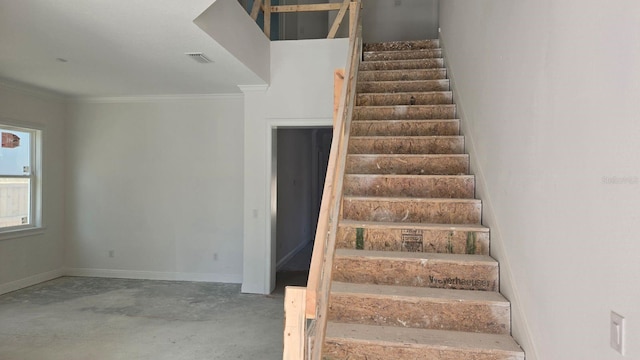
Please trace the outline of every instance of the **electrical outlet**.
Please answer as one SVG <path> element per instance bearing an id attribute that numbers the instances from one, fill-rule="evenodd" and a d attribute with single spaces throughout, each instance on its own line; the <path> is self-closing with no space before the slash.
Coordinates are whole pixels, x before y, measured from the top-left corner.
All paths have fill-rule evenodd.
<path id="1" fill-rule="evenodd" d="M 624 356 L 625 330 L 625 321 L 624 317 L 612 311 L 611 313 L 610 328 L 610 346 L 615 350 Z"/>
<path id="2" fill-rule="evenodd" d="M 113 258 L 115 257 L 115 253 L 114 250 L 109 250 L 108 254 L 109 258 Z"/>

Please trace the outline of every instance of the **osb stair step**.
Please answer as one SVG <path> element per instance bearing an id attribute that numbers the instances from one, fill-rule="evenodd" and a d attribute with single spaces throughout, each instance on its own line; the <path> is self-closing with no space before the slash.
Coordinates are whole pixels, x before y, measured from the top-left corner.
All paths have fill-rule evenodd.
<path id="1" fill-rule="evenodd" d="M 433 91 L 431 92 L 423 92 L 391 93 L 361 93 L 356 95 L 356 105 L 359 106 L 409 105 L 430 105 L 453 104 L 451 91 Z"/>
<path id="2" fill-rule="evenodd" d="M 516 342 L 509 335 L 473 333 L 425 329 L 421 329 L 329 322 L 327 326 L 325 342 L 323 349 L 324 358 L 328 360 L 346 359 L 353 360 L 377 360 L 400 359 L 425 360 L 524 360 L 524 354 Z"/>
<path id="3" fill-rule="evenodd" d="M 432 49 L 441 47 L 438 39 L 429 39 L 427 40 L 397 41 L 386 42 L 378 43 L 365 43 L 363 46 L 363 51 L 386 51 L 409 50 Z"/>
<path id="4" fill-rule="evenodd" d="M 377 61 L 368 61 L 360 63 L 359 70 L 363 71 L 380 70 L 398 70 L 421 69 L 435 69 L 444 67 L 444 60 L 441 58 L 436 58 L 432 59 L 403 60 Z"/>
<path id="5" fill-rule="evenodd" d="M 455 290 L 446 289 L 347 283 L 333 282 L 331 286 L 329 321 L 374 325 L 489 333 L 494 334 L 510 334 L 510 303 L 499 292 L 483 291 Z"/>
<path id="6" fill-rule="evenodd" d="M 392 136 L 447 136 L 458 135 L 460 131 L 460 123 L 458 119 L 441 119 L 419 120 L 379 120 L 354 120 L 351 124 L 351 136 L 381 136 L 385 135 Z"/>
<path id="7" fill-rule="evenodd" d="M 447 72 L 446 68 L 441 68 L 439 69 L 425 69 L 403 70 L 389 70 L 367 71 L 358 71 L 358 81 L 392 81 L 423 80 L 430 80 L 447 79 Z"/>
<path id="8" fill-rule="evenodd" d="M 464 137 L 460 136 L 352 136 L 349 141 L 348 153 L 353 154 L 459 154 L 464 152 Z"/>
<path id="9" fill-rule="evenodd" d="M 353 120 L 372 120 L 391 119 L 406 120 L 445 119 L 452 119 L 456 117 L 456 106 L 450 104 L 446 105 L 417 105 L 413 106 L 409 105 L 379 106 L 355 106 L 353 113 Z"/>
<path id="10" fill-rule="evenodd" d="M 345 196 L 343 198 L 343 218 L 351 220 L 370 221 L 405 222 L 449 223 L 458 224 L 480 224 L 481 218 L 481 201 L 476 199 L 456 199 L 389 197 L 355 196 Z"/>
<path id="11" fill-rule="evenodd" d="M 345 172 L 352 174 L 404 174 L 427 175 L 452 175 L 467 174 L 469 167 L 469 154 L 436 154 L 418 155 L 396 154 L 389 155 L 379 154 L 354 154 L 347 155 Z"/>
<path id="12" fill-rule="evenodd" d="M 380 251 L 336 249 L 332 274 L 332 281 L 354 283 L 409 286 L 470 290 L 498 291 L 498 263 L 490 257 L 485 255 L 442 254 L 413 252 Z"/>
<path id="13" fill-rule="evenodd" d="M 489 255 L 489 247 L 490 233 L 487 227 L 475 224 L 443 224 L 421 223 L 380 222 L 345 220 L 341 220 L 339 225 L 336 237 L 336 248 L 388 251 L 397 251 L 443 253 Z"/>
<path id="14" fill-rule="evenodd" d="M 419 59 L 442 58 L 442 51 L 438 47 L 433 49 L 404 50 L 394 51 L 363 51 L 363 61 L 376 61 L 399 60 Z"/>
<path id="15" fill-rule="evenodd" d="M 386 93 L 409 92 L 450 91 L 450 81 L 447 79 L 442 79 L 440 80 L 421 80 L 399 81 L 358 81 L 356 87 L 358 93 Z"/>
<path id="16" fill-rule="evenodd" d="M 360 196 L 380 196 L 403 197 L 438 198 L 466 198 L 470 199 L 474 197 L 475 181 L 473 175 L 396 175 L 384 174 L 380 175 L 376 174 L 346 174 L 344 178 L 343 189 L 343 195 Z"/>

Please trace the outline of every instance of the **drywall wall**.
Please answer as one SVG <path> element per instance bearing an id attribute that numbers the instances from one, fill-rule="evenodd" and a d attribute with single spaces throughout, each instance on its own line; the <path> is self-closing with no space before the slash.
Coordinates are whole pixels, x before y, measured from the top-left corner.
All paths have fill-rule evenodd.
<path id="1" fill-rule="evenodd" d="M 0 239 L 0 294 L 48 280 L 62 275 L 64 264 L 64 239 L 63 234 L 65 162 L 64 152 L 65 146 L 65 124 L 67 117 L 67 104 L 65 99 L 59 96 L 20 85 L 0 82 L 0 121 L 9 121 L 27 125 L 31 123 L 43 127 L 43 223 L 45 227 L 42 231 L 21 237 L 8 237 L 4 234 Z"/>
<path id="2" fill-rule="evenodd" d="M 67 262 L 69 274 L 76 275 L 231 282 L 240 282 L 242 271 L 242 239 L 243 115 L 242 96 L 221 96 L 102 99 L 83 101 L 74 105 L 72 120 L 68 127 L 67 238 Z"/>
<path id="3" fill-rule="evenodd" d="M 378 42 L 400 40 L 409 40 L 430 39 L 438 37 L 438 0 L 363 0 L 363 7 L 362 19 L 363 29 L 363 40 L 366 42 Z"/>
<path id="4" fill-rule="evenodd" d="M 501 290 L 513 303 L 513 334 L 527 352 L 527 359 L 620 359 L 620 355 L 609 347 L 609 317 L 612 309 L 626 317 L 627 359 L 640 359 L 640 314 L 639 243 L 636 227 L 640 219 L 638 208 L 640 201 L 640 66 L 640 3 L 627 1 L 615 3 L 570 1 L 445 0 L 440 3 L 440 23 L 447 64 L 450 70 L 474 171 L 477 175 L 478 193 L 484 202 L 483 221 L 491 227 L 492 255 L 501 261 Z"/>
<path id="5" fill-rule="evenodd" d="M 271 43 L 271 86 L 241 86 L 244 96 L 244 227 L 243 278 L 242 291 L 253 293 L 270 293 L 275 285 L 275 242 L 270 239 L 275 238 L 273 222 L 271 215 L 271 165 L 272 129 L 277 127 L 328 126 L 332 125 L 333 97 L 333 73 L 336 68 L 345 68 L 348 39 L 320 40 L 281 41 Z"/>
<path id="6" fill-rule="evenodd" d="M 269 83 L 270 69 L 269 41 L 262 31 L 251 18 L 241 4 L 236 0 L 216 0 L 211 6 L 195 19 L 194 23 L 210 36 L 239 61 L 266 83 Z"/>

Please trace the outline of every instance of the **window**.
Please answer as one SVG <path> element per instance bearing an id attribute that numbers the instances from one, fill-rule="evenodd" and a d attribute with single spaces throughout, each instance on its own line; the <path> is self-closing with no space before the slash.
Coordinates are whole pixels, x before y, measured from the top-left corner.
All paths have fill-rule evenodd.
<path id="1" fill-rule="evenodd" d="M 13 231 L 41 227 L 41 203 L 40 199 L 41 189 L 41 130 L 34 128 L 19 127 L 0 122 L 1 145 L 0 150 L 0 232 Z"/>

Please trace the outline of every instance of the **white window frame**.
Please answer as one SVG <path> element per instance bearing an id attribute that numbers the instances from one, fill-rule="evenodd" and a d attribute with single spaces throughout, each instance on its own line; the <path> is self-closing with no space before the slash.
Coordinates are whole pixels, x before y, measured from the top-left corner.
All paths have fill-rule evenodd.
<path id="1" fill-rule="evenodd" d="M 0 228 L 0 240 L 32 235 L 40 232 L 44 229 L 42 212 L 42 198 L 43 140 L 44 129 L 41 125 L 2 118 L 0 118 L 0 129 L 13 130 L 23 132 L 28 132 L 31 134 L 30 153 L 30 171 L 29 175 L 8 175 L 0 174 L 0 178 L 30 178 L 29 219 L 28 224 Z"/>

